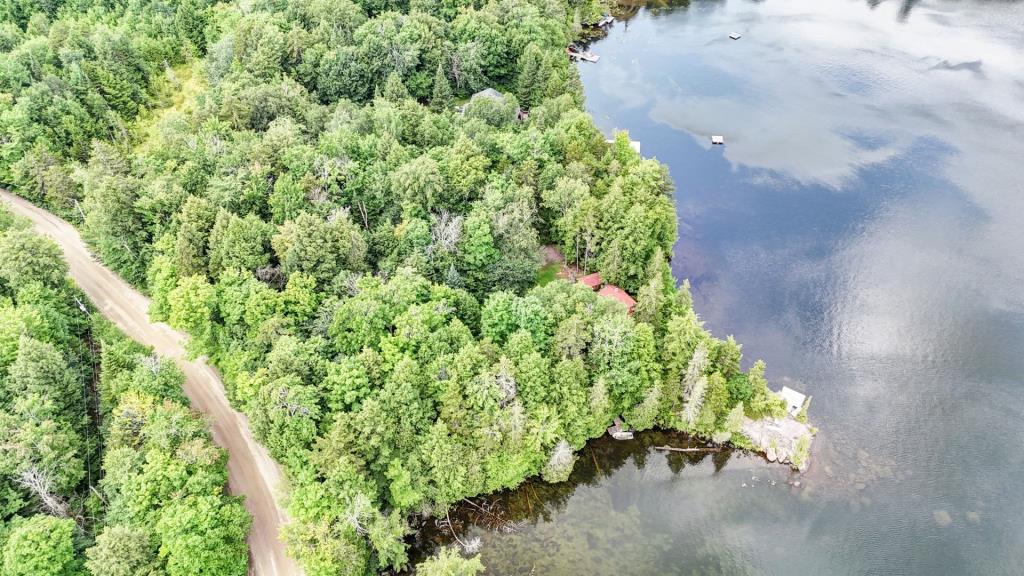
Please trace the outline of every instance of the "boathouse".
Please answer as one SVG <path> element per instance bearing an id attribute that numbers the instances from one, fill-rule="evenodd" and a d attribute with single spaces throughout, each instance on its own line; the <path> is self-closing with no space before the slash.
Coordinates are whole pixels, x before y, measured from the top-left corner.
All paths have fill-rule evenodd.
<path id="1" fill-rule="evenodd" d="M 632 149 L 639 154 L 641 150 L 640 149 L 640 141 L 630 140 L 629 144 Z M 615 143 L 615 139 L 606 139 L 604 143 L 611 145 Z"/>
<path id="2" fill-rule="evenodd" d="M 789 414 L 795 417 L 801 410 L 806 400 L 806 396 L 784 385 L 778 394 L 786 403 L 786 409 Z"/>

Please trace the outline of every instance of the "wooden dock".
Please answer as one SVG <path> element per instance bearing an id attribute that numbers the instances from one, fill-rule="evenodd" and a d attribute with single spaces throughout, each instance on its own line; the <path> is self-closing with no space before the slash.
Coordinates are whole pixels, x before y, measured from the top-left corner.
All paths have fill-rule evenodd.
<path id="1" fill-rule="evenodd" d="M 588 23 L 582 24 L 586 27 L 593 28 L 604 28 L 614 23 L 615 19 L 614 17 L 608 14 L 604 14 L 599 21 L 592 23 Z"/>
<path id="2" fill-rule="evenodd" d="M 567 48 L 566 51 L 570 58 L 574 60 L 580 60 L 588 62 L 592 62 L 597 63 L 601 57 L 589 51 L 579 52 L 574 50 L 570 48 Z"/>
<path id="3" fill-rule="evenodd" d="M 614 420 L 614 424 L 607 429 L 608 434 L 617 440 L 632 440 L 634 437 L 634 432 L 631 430 L 624 430 L 621 418 L 617 417 Z"/>

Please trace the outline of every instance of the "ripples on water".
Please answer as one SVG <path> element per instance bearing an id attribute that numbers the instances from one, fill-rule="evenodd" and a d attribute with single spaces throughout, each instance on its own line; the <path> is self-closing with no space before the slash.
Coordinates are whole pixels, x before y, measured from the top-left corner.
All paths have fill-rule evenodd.
<path id="1" fill-rule="evenodd" d="M 696 307 L 716 335 L 735 334 L 750 361 L 763 356 L 775 386 L 786 384 L 814 395 L 812 417 L 821 429 L 810 470 L 795 489 L 789 471 L 742 453 L 690 459 L 650 451 L 663 437 L 643 437 L 635 443 L 596 442 L 586 449 L 571 483 L 554 486 L 532 484 L 497 499 L 517 528 L 489 530 L 485 521 L 463 525 L 466 535 L 481 537 L 483 560 L 492 574 L 1024 574 L 1024 131 L 1024 5 L 1016 2 L 863 2 L 839 0 L 727 1 L 639 7 L 592 48 L 602 61 L 581 68 L 590 110 L 604 130 L 623 129 L 672 170 L 682 227 L 673 265 L 678 277 L 692 279 Z M 725 135 L 725 147 L 710 146 L 710 134 Z"/>

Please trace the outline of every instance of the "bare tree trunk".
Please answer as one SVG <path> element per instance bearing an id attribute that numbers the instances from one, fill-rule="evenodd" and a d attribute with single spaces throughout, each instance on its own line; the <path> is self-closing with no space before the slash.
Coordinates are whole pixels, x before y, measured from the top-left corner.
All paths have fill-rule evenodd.
<path id="1" fill-rule="evenodd" d="M 360 200 L 359 203 L 359 207 L 360 213 L 364 224 L 364 228 L 369 232 L 368 215 L 364 201 Z"/>
<path id="2" fill-rule="evenodd" d="M 34 465 L 19 474 L 15 481 L 38 498 L 46 512 L 54 516 L 68 518 L 68 503 L 59 495 L 54 493 L 52 480 L 47 473 L 41 471 Z"/>

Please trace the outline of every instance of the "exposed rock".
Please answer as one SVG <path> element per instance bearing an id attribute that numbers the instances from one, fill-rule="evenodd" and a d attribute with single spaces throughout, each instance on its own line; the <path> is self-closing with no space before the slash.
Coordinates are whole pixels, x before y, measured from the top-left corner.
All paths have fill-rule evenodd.
<path id="1" fill-rule="evenodd" d="M 608 434 L 617 440 L 632 440 L 634 436 L 633 430 L 626 430 L 623 428 L 624 424 L 620 417 L 616 417 L 612 426 L 607 429 Z"/>
<path id="2" fill-rule="evenodd" d="M 938 525 L 943 527 L 948 526 L 952 523 L 952 518 L 949 512 L 945 510 L 934 510 L 933 515 L 935 520 Z"/>
<path id="3" fill-rule="evenodd" d="M 794 418 L 788 416 L 784 418 L 767 418 L 759 420 L 744 419 L 741 429 L 742 434 L 748 438 L 758 450 L 766 454 L 768 460 L 789 464 L 794 468 L 801 471 L 806 470 L 809 463 L 808 455 L 813 435 L 812 429 L 806 424 L 798 421 Z"/>

